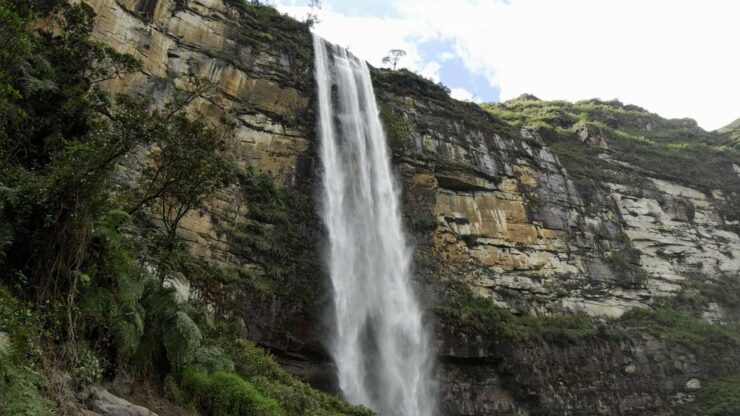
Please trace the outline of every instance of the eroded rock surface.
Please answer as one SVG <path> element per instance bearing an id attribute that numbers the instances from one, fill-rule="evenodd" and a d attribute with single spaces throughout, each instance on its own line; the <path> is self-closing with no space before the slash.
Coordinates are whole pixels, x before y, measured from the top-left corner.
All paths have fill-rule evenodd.
<path id="1" fill-rule="evenodd" d="M 449 283 L 463 284 L 475 294 L 518 315 L 545 316 L 582 313 L 606 322 L 636 308 L 649 309 L 702 284 L 740 280 L 740 237 L 732 229 L 738 222 L 726 214 L 729 197 L 714 189 L 701 189 L 656 176 L 613 155 L 609 133 L 587 126 L 574 130 L 573 141 L 597 150 L 599 159 L 610 167 L 595 187 L 570 173 L 539 129 L 509 125 L 472 104 L 456 102 L 429 84 L 403 74 L 374 71 L 376 91 L 403 190 L 405 221 L 414 240 L 419 291 L 429 310 L 447 301 Z M 233 305 L 233 314 L 245 322 L 243 335 L 273 349 L 289 370 L 328 390 L 335 389 L 331 365 L 322 344 L 327 332 L 321 322 L 328 291 L 319 256 L 324 239 L 311 202 L 316 184 L 314 90 L 309 33 L 304 25 L 282 18 L 266 22 L 237 0 L 80 0 L 95 16 L 95 38 L 142 60 L 145 72 L 107 83 L 108 90 L 150 98 L 162 105 L 179 89 L 187 88 L 189 73 L 211 80 L 217 89 L 208 99 L 195 99 L 187 111 L 204 114 L 216 123 L 224 117 L 238 126 L 230 150 L 240 165 L 270 175 L 276 187 L 294 195 L 288 207 L 290 216 L 302 215 L 297 250 L 278 262 L 298 266 L 263 294 L 244 288 L 225 294 Z M 561 343 L 551 340 L 518 342 L 514 339 L 496 339 L 483 330 L 460 331 L 437 322 L 442 405 L 446 414 L 479 415 L 576 414 L 671 414 L 668 408 L 687 400 L 711 378 L 731 371 L 739 355 L 732 351 L 714 363 L 702 362 L 692 351 L 649 335 L 621 341 L 590 339 Z M 244 223 L 272 230 L 276 226 L 250 217 L 251 197 L 242 183 L 220 193 L 204 212 L 192 212 L 184 219 L 179 234 L 189 242 L 193 256 L 221 269 L 246 273 L 268 282 L 275 277 L 264 255 L 244 248 Z M 701 304 L 703 320 L 722 325 L 738 321 L 738 312 L 722 303 Z M 121 177 L 132 184 L 145 150 L 127 159 Z M 661 127 L 652 117 L 631 118 L 634 127 L 650 132 Z M 631 169 L 645 180 L 631 180 L 622 173 Z M 182 296 L 199 296 L 188 288 Z"/>

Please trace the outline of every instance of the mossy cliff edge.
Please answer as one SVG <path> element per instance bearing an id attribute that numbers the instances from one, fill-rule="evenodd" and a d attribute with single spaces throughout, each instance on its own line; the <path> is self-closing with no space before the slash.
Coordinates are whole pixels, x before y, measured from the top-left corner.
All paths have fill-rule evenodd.
<path id="1" fill-rule="evenodd" d="M 703 132 L 692 120 L 666 120 L 643 109 L 614 101 L 546 102 L 527 95 L 505 103 L 480 106 L 452 100 L 441 87 L 406 71 L 372 70 L 376 93 L 403 192 L 405 223 L 414 244 L 417 287 L 435 331 L 442 413 L 453 415 L 564 414 L 727 414 L 737 411 L 733 381 L 740 372 L 740 238 L 738 233 L 740 164 L 733 125 L 719 132 Z M 136 59 L 129 71 L 93 83 L 130 113 L 144 118 L 113 118 L 175 132 L 205 129 L 218 139 L 218 153 L 228 160 L 222 178 L 175 223 L 175 236 L 157 231 L 168 227 L 156 211 L 184 198 L 173 190 L 128 216 L 124 212 L 161 184 L 152 166 L 193 167 L 186 151 L 176 152 L 176 135 L 145 136 L 115 155 L 94 208 L 84 213 L 95 224 L 84 262 L 65 271 L 65 278 L 81 286 L 61 285 L 60 305 L 87 298 L 78 310 L 52 310 L 35 302 L 43 293 L 23 262 L 3 263 L 3 314 L 0 354 L 16 359 L 1 369 L 7 377 L 49 399 L 48 408 L 58 407 L 60 386 L 96 384 L 101 378 L 108 390 L 165 415 L 178 405 L 203 414 L 361 414 L 366 413 L 314 390 L 295 376 L 317 388 L 336 393 L 333 370 L 323 344 L 327 331 L 322 322 L 330 292 L 320 258 L 325 242 L 315 209 L 317 164 L 311 40 L 307 27 L 268 8 L 233 0 L 75 0 L 90 25 L 89 38 Z M 28 173 L 49 161 L 39 159 L 3 179 L 0 208 L 20 219 L 18 190 Z M 0 226 L 0 249 L 19 254 L 20 231 L 7 240 Z M 184 117 L 173 127 L 165 112 L 145 123 L 151 108 L 168 108 Z M 88 406 L 100 412 L 105 392 L 85 390 Z M 43 377 L 50 358 L 71 363 Z M 68 326 L 79 317 L 98 317 L 79 331 Z M 37 210 L 56 208 L 46 196 L 33 203 Z M 251 342 L 270 350 L 290 376 Z M 39 352 L 20 358 L 29 341 Z M 69 346 L 70 352 L 46 353 L 59 345 Z M 86 137 L 89 127 L 63 135 Z M 157 409 L 152 395 L 170 399 Z M 143 381 L 151 387 L 144 392 L 130 387 Z M 40 339 L 20 330 L 35 327 Z M 24 227 L 47 227 L 51 225 L 24 222 Z M 107 302 L 121 309 L 104 313 Z M 83 106 L 97 112 L 100 102 Z M 113 299 L 99 297 L 114 288 Z M 132 356 L 145 366 L 131 366 Z M 209 122 L 224 130 L 208 130 Z M 193 127 L 186 120 L 203 120 Z"/>

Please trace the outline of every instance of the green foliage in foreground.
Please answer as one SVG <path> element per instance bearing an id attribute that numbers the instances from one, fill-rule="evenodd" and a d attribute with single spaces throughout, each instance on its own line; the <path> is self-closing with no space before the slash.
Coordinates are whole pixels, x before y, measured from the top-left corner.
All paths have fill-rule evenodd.
<path id="1" fill-rule="evenodd" d="M 276 416 L 284 414 L 276 401 L 265 397 L 252 385 L 244 380 L 236 374 L 220 371 L 209 374 L 188 367 L 184 372 L 182 378 L 182 385 L 184 391 L 198 407 L 201 411 L 213 416 L 235 416 L 248 414 L 258 416 Z"/>
<path id="2" fill-rule="evenodd" d="M 39 369 L 38 359 L 41 352 L 38 347 L 37 339 L 42 332 L 37 315 L 33 310 L 26 308 L 4 288 L 0 286 L 0 415 L 39 416 L 53 415 L 52 406 L 46 399 L 43 393 L 48 386 L 48 381 Z"/>
<path id="3" fill-rule="evenodd" d="M 234 129 L 230 123 L 211 124 L 202 118 L 188 118 L 183 110 L 196 96 L 208 96 L 210 84 L 196 78 L 158 109 L 152 110 L 151 103 L 124 96 L 108 97 L 98 83 L 140 69 L 137 61 L 91 39 L 91 17 L 85 9 L 61 0 L 0 0 L 0 414 L 37 416 L 55 413 L 51 403 L 65 401 L 48 382 L 55 371 L 70 373 L 76 385 L 96 384 L 122 367 L 139 383 L 147 384 L 186 406 L 196 406 L 208 414 L 323 415 L 336 414 L 363 415 L 368 413 L 315 390 L 283 372 L 270 356 L 251 344 L 240 342 L 228 314 L 234 292 L 212 297 L 207 289 L 220 286 L 226 274 L 232 280 L 229 289 L 249 290 L 252 276 L 218 270 L 190 256 L 175 232 L 181 219 L 190 211 L 203 208 L 214 195 L 237 180 L 233 162 L 222 152 Z M 250 207 L 250 219 L 245 226 L 245 256 L 265 264 L 270 276 L 282 283 L 296 275 L 313 276 L 307 257 L 316 264 L 315 256 L 305 252 L 309 208 L 296 215 L 289 207 L 306 207 L 306 200 L 272 186 L 271 178 L 248 171 L 238 177 Z M 136 150 L 151 150 L 142 161 L 143 171 L 136 184 L 114 182 L 116 164 Z M 171 278 L 188 279 L 202 299 L 182 300 L 164 283 Z M 245 17 L 244 24 L 257 17 L 259 25 L 280 17 L 273 9 L 243 7 L 265 15 Z M 32 23 L 41 17 L 55 22 L 54 32 L 38 28 Z"/>
<path id="4" fill-rule="evenodd" d="M 209 415 L 235 415 L 244 414 L 298 416 L 309 414 L 318 416 L 343 415 L 370 416 L 371 412 L 361 407 L 352 406 L 336 398 L 316 390 L 287 373 L 263 350 L 248 341 L 221 338 L 218 343 L 227 345 L 225 354 L 233 359 L 234 369 L 206 369 L 200 364 L 189 367 L 182 373 L 178 395 L 184 405 L 193 405 Z"/>
<path id="5" fill-rule="evenodd" d="M 45 377 L 28 365 L 23 359 L 18 357 L 19 353 L 14 351 L 7 335 L 0 333 L 0 414 L 22 416 L 40 416 L 53 415 L 52 407 L 40 392 L 49 385 Z"/>
<path id="6" fill-rule="evenodd" d="M 235 361 L 235 372 L 255 386 L 266 396 L 278 401 L 287 415 L 296 416 L 308 414 L 317 415 L 345 415 L 368 416 L 374 414 L 368 410 L 358 406 L 353 406 L 332 396 L 316 390 L 286 372 L 263 350 L 246 340 L 239 340 L 232 342 L 227 342 L 226 350 Z"/>

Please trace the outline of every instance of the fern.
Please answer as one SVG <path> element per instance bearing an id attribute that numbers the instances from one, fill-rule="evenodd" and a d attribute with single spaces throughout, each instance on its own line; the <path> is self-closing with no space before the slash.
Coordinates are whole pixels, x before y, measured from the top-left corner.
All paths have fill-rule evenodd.
<path id="1" fill-rule="evenodd" d="M 144 277 L 139 267 L 133 259 L 128 241 L 121 235 L 119 230 L 129 219 L 129 215 L 122 211 L 112 210 L 101 216 L 95 224 L 94 230 L 93 249 L 84 266 L 86 273 L 80 273 L 83 287 L 80 302 L 87 332 L 107 332 L 114 345 L 118 358 L 125 361 L 131 358 L 137 349 L 144 330 L 144 318 L 145 312 L 140 303 L 144 290 Z"/>
<path id="2" fill-rule="evenodd" d="M 177 311 L 170 324 L 166 326 L 162 341 L 166 349 L 168 358 L 172 366 L 178 370 L 182 369 L 185 365 L 191 361 L 201 344 L 202 336 L 198 327 L 186 313 L 182 311 Z"/>
<path id="3" fill-rule="evenodd" d="M 214 346 L 207 347 L 201 348 L 196 351 L 193 361 L 193 367 L 204 370 L 208 372 L 225 371 L 234 371 L 235 366 L 230 357 L 226 354 L 222 348 Z"/>
<path id="4" fill-rule="evenodd" d="M 9 335 L 0 331 L 0 415 L 29 416 L 49 416 L 53 415 L 51 407 L 41 394 L 40 390 L 47 387 L 48 381 L 28 364 L 22 354 L 18 354 Z"/>
<path id="5" fill-rule="evenodd" d="M 4 212 L 6 208 L 6 205 L 10 205 L 15 199 L 15 193 L 12 189 L 5 187 L 0 184 L 0 263 L 6 258 L 5 250 L 13 243 L 14 235 L 14 228 Z"/>
<path id="6" fill-rule="evenodd" d="M 141 345 L 136 354 L 135 362 L 139 372 L 144 373 L 156 374 L 163 377 L 173 370 L 178 373 L 195 359 L 203 338 L 200 328 L 186 311 L 187 305 L 181 305 L 176 302 L 171 289 L 162 287 L 160 281 L 151 280 L 147 282 L 147 287 L 142 303 L 146 310 L 145 331 Z"/>

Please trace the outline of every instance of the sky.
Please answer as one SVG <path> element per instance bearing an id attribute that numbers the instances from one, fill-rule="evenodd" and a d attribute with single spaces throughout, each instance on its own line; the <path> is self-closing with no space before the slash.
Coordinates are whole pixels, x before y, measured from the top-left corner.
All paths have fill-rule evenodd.
<path id="1" fill-rule="evenodd" d="M 398 64 L 448 86 L 454 98 L 479 102 L 506 101 L 527 92 L 545 100 L 618 99 L 625 103 L 638 105 L 667 118 L 693 118 L 705 129 L 712 130 L 728 124 L 740 116 L 740 0 L 323 0 L 314 31 L 331 42 L 347 47 L 356 55 L 376 66 L 382 66 L 382 59 L 390 49 L 403 49 L 408 53 Z M 272 0 L 279 10 L 301 19 L 306 17 L 308 0 Z"/>

